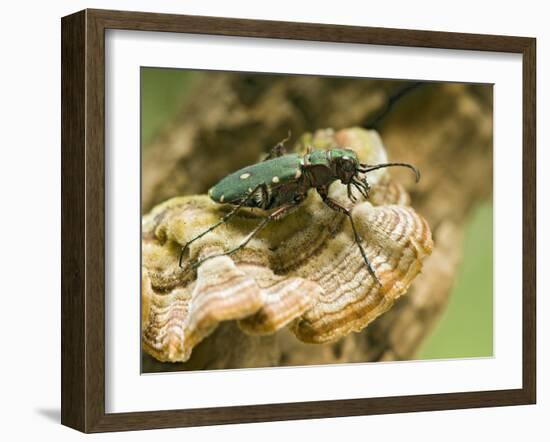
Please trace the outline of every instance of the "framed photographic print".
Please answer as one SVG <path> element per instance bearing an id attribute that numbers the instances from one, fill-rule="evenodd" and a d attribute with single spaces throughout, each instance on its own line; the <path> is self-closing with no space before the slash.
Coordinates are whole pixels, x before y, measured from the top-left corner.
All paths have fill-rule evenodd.
<path id="1" fill-rule="evenodd" d="M 98 10 L 87 10 L 62 18 L 62 423 L 85 432 L 112 431 L 526 404 L 535 403 L 535 163 L 535 40 L 531 38 Z"/>

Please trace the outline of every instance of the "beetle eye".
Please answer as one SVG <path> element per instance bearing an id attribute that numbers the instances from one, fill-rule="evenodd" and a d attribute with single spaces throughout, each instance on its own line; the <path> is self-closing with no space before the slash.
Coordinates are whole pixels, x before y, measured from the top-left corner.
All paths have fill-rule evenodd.
<path id="1" fill-rule="evenodd" d="M 355 170 L 355 166 L 352 160 L 343 160 L 342 163 L 342 169 L 346 172 L 352 172 Z"/>

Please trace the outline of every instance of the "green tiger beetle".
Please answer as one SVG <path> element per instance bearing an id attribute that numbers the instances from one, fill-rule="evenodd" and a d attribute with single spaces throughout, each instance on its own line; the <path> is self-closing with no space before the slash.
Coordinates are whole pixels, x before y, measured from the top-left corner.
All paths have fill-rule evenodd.
<path id="1" fill-rule="evenodd" d="M 263 228 L 271 221 L 280 219 L 298 207 L 306 198 L 308 191 L 314 188 L 328 207 L 347 216 L 350 221 L 355 241 L 358 246 L 367 267 L 377 282 L 380 283 L 361 243 L 350 210 L 328 196 L 329 186 L 338 179 L 347 187 L 348 198 L 353 202 L 358 201 L 352 191 L 352 186 L 367 200 L 370 188 L 365 175 L 377 169 L 396 166 L 409 168 L 414 171 L 417 183 L 421 175 L 415 166 L 405 163 L 384 163 L 372 165 L 360 163 L 355 152 L 349 149 L 337 148 L 321 151 L 312 151 L 310 147 L 305 155 L 295 154 L 286 154 L 284 144 L 290 137 L 290 132 L 288 137 L 276 145 L 262 162 L 243 168 L 225 177 L 210 189 L 208 194 L 213 201 L 235 206 L 216 223 L 187 242 L 182 248 L 178 264 L 182 268 L 183 256 L 190 244 L 227 222 L 243 207 L 260 208 L 272 212 L 267 216 L 235 247 L 225 252 L 205 257 L 191 265 L 191 269 L 197 268 L 205 261 L 219 256 L 230 255 L 241 249 Z"/>

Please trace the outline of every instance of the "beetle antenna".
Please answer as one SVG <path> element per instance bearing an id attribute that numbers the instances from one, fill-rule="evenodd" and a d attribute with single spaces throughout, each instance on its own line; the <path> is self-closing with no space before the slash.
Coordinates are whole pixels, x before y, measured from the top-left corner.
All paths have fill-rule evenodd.
<path id="1" fill-rule="evenodd" d="M 369 165 L 361 163 L 358 171 L 362 173 L 367 173 L 379 169 L 389 167 L 396 167 L 394 166 L 402 167 L 406 167 L 412 170 L 415 174 L 416 182 L 419 182 L 420 178 L 420 171 L 414 166 L 410 164 L 406 163 L 385 163 L 374 165 Z"/>

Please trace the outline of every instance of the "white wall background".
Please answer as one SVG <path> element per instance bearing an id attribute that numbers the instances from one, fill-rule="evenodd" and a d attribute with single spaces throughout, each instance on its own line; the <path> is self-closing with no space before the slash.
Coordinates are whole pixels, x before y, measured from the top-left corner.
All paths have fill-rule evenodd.
<path id="1" fill-rule="evenodd" d="M 86 437 L 59 425 L 60 387 L 60 17 L 86 7 L 360 25 L 532 36 L 538 38 L 538 164 L 539 178 L 538 239 L 539 278 L 538 291 L 538 405 L 531 406 L 256 424 L 96 435 L 95 440 L 147 440 L 157 437 L 169 440 L 252 439 L 275 441 L 281 438 L 331 440 L 348 436 L 368 440 L 392 440 L 401 439 L 431 441 L 498 440 L 546 440 L 550 431 L 546 424 L 550 411 L 550 385 L 546 375 L 550 368 L 550 328 L 544 314 L 549 308 L 550 281 L 541 274 L 550 263 L 549 234 L 543 226 L 550 224 L 550 208 L 543 201 L 543 189 L 550 188 L 550 175 L 543 176 L 543 166 L 550 166 L 549 152 L 542 149 L 550 144 L 550 131 L 544 123 L 550 119 L 550 84 L 541 79 L 550 78 L 550 30 L 543 2 L 527 0 L 510 4 L 464 0 L 447 2 L 425 0 L 390 2 L 361 2 L 350 0 L 303 2 L 284 0 L 253 2 L 244 0 L 146 1 L 87 0 L 36 2 L 22 0 L 3 4 L 2 10 L 0 88 L 0 144 L 2 151 L 0 162 L 0 190 L 2 239 L 0 243 L 1 311 L 0 328 L 2 359 L 0 366 L 0 434 L 3 440 L 31 439 L 76 440 Z"/>

